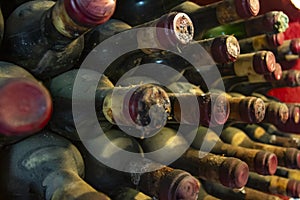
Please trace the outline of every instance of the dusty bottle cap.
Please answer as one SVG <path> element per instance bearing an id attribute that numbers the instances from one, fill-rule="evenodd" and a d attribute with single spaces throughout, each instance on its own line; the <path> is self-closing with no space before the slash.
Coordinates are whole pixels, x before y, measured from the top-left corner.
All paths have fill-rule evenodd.
<path id="1" fill-rule="evenodd" d="M 215 62 L 220 63 L 224 63 L 233 62 L 237 60 L 237 58 L 240 54 L 240 48 L 238 40 L 233 36 L 222 36 L 214 39 L 214 40 L 211 47 L 211 53 L 213 58 Z"/>
<path id="2" fill-rule="evenodd" d="M 230 104 L 225 94 L 219 94 L 221 95 L 217 95 L 217 97 L 213 97 L 213 101 L 211 117 L 211 122 L 214 124 L 218 125 L 225 124 L 228 119 L 230 112 Z M 213 94 L 212 96 L 214 96 Z"/>
<path id="3" fill-rule="evenodd" d="M 116 1 L 114 0 L 65 0 L 64 3 L 66 10 L 68 14 L 74 21 L 84 25 L 93 26 L 95 26 L 104 23 L 109 20 L 112 15 L 113 15 L 116 5 Z"/>
<path id="4" fill-rule="evenodd" d="M 220 175 L 220 180 L 223 185 L 228 187 L 235 188 L 240 188 L 244 186 L 247 182 L 249 174 L 249 170 L 248 165 L 244 162 L 238 159 L 234 158 L 227 158 L 222 164 L 219 171 Z"/>
<path id="5" fill-rule="evenodd" d="M 200 187 L 200 185 L 199 181 L 188 173 L 184 171 L 175 169 L 166 175 L 162 180 L 160 189 L 159 194 L 159 199 L 167 200 L 188 199 L 196 199 L 198 195 Z"/>
<path id="6" fill-rule="evenodd" d="M 179 44 L 186 44 L 190 43 L 193 39 L 194 35 L 194 28 L 192 20 L 191 20 L 187 14 L 178 12 L 172 12 L 168 14 L 163 16 L 157 23 L 156 28 L 157 26 L 157 37 L 161 45 L 165 48 L 170 48 L 175 47 Z"/>
<path id="7" fill-rule="evenodd" d="M 274 34 L 267 34 L 266 37 L 268 44 L 270 47 L 275 49 L 276 48 L 284 43 L 284 35 L 281 31 L 280 33 Z"/>
<path id="8" fill-rule="evenodd" d="M 255 166 L 254 167 L 256 172 L 262 175 L 271 175 L 275 174 L 277 167 L 278 163 L 277 156 L 273 153 L 262 151 L 260 151 L 256 154 L 254 162 Z"/>
<path id="9" fill-rule="evenodd" d="M 246 97 L 242 99 L 239 106 L 240 109 L 239 110 L 241 118 L 244 122 L 254 123 L 258 123 L 262 121 L 264 119 L 265 115 L 265 104 L 263 100 L 259 98 L 253 97 Z"/>
<path id="10" fill-rule="evenodd" d="M 264 75 L 264 76 L 266 80 L 271 82 L 280 80 L 282 77 L 282 68 L 280 64 L 278 62 L 277 64 L 276 62 L 275 67 L 274 73 L 273 71 L 271 74 Z"/>
<path id="11" fill-rule="evenodd" d="M 238 15 L 242 18 L 247 18 L 252 17 L 258 15 L 260 8 L 260 4 L 259 0 L 235 0 L 236 11 Z"/>
<path id="12" fill-rule="evenodd" d="M 23 134 L 34 133 L 42 129 L 48 122 L 50 118 L 52 111 L 52 101 L 49 92 L 42 85 L 37 82 L 25 79 L 13 79 L 13 78 L 6 81 L 1 87 L 0 107 L 2 108 L 0 112 L 1 119 L 0 124 L 0 133 L 7 135 L 19 135 Z"/>
<path id="13" fill-rule="evenodd" d="M 276 59 L 274 54 L 270 51 L 258 51 L 260 52 L 256 52 L 253 59 L 253 63 L 254 69 L 257 73 L 262 74 L 267 74 L 273 72 L 275 69 Z"/>

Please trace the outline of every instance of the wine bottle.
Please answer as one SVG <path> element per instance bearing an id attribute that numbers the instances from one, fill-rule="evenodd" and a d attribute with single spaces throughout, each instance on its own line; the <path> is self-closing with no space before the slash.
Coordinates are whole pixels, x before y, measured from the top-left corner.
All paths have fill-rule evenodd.
<path id="1" fill-rule="evenodd" d="M 235 122 L 257 123 L 261 122 L 264 119 L 266 110 L 264 101 L 262 99 L 251 96 L 243 97 L 244 96 L 238 97 L 232 97 L 228 94 L 228 98 L 230 105 L 230 113 L 228 119 Z"/>
<path id="2" fill-rule="evenodd" d="M 44 131 L 29 137 L 1 151 L 1 162 L 7 164 L 1 166 L 1 179 L 6 183 L 1 185 L 1 194 L 11 196 L 14 200 L 14 196 L 25 196 L 29 194 L 34 194 L 40 197 L 38 199 L 51 199 L 55 200 L 62 199 L 101 199 L 106 200 L 111 199 L 102 193 L 97 191 L 83 180 L 84 168 L 84 164 L 80 153 L 72 143 L 60 136 L 48 131 Z"/>
<path id="3" fill-rule="evenodd" d="M 209 180 L 216 181 L 228 187 L 237 188 L 243 187 L 246 184 L 248 171 L 249 171 L 248 167 L 246 163 L 236 158 L 228 158 L 199 151 L 191 148 L 187 148 L 186 152 L 173 162 L 171 164 L 172 167 L 182 169 L 189 172 L 194 176 Z M 162 146 L 169 151 L 175 148 L 180 151 L 185 145 L 186 141 L 184 137 L 178 135 L 175 129 L 167 128 L 163 128 L 160 132 L 151 138 L 147 138 L 142 141 L 142 147 L 146 153 L 153 152 L 157 150 Z M 158 162 L 165 157 L 171 155 L 162 155 L 159 157 L 154 157 L 151 159 L 156 159 Z M 170 139 L 173 144 L 169 144 Z M 200 156 L 202 152 L 205 155 Z"/>
<path id="4" fill-rule="evenodd" d="M 291 169 L 283 167 L 278 167 L 275 173 L 275 175 L 289 179 L 300 181 L 300 171 L 296 169 Z"/>
<path id="5" fill-rule="evenodd" d="M 271 176 L 264 176 L 254 173 L 250 172 L 249 174 L 249 178 L 246 186 L 263 192 L 267 192 L 273 194 L 278 194 L 292 197 L 296 197 L 298 198 L 300 194 L 300 182 L 294 180 L 288 179 L 273 175 Z"/>
<path id="6" fill-rule="evenodd" d="M 220 200 L 220 199 L 207 193 L 205 189 L 203 187 L 201 183 L 199 184 L 201 184 L 200 187 L 199 193 L 198 195 L 198 199 L 196 200 Z"/>
<path id="7" fill-rule="evenodd" d="M 127 1 L 125 2 L 121 1 L 117 1 L 117 4 L 116 9 L 113 15 L 113 18 L 121 20 L 131 25 L 132 26 L 136 26 L 153 20 L 160 17 L 160 16 L 169 12 L 171 8 L 183 2 L 183 0 L 176 0 L 160 1 L 154 2 L 147 0 L 138 1 L 130 0 L 132 1 Z"/>
<path id="8" fill-rule="evenodd" d="M 221 1 L 222 0 L 191 0 L 191 2 L 193 2 L 201 6 L 203 6 L 207 5 Z"/>
<path id="9" fill-rule="evenodd" d="M 272 152 L 277 156 L 278 160 L 278 165 L 281 166 L 285 166 L 289 168 L 299 168 L 300 159 L 300 155 L 299 151 L 295 148 L 288 148 L 271 145 L 252 141 L 242 130 L 234 127 L 227 127 L 222 131 L 221 138 L 224 142 L 231 144 L 235 146 L 240 146 L 244 147 L 251 148 L 266 150 L 270 152 Z"/>
<path id="10" fill-rule="evenodd" d="M 242 39 L 259 35 L 264 34 L 274 34 L 278 33 L 283 32 L 288 28 L 289 19 L 287 15 L 280 11 L 273 11 L 245 20 L 239 21 L 232 23 L 224 25 L 219 26 L 208 30 L 204 34 L 202 38 L 207 38 L 214 37 L 225 34 L 228 35 L 235 34 L 233 35 L 239 39 Z"/>
<path id="11" fill-rule="evenodd" d="M 91 115 L 95 110 L 90 110 L 88 105 L 95 105 L 96 113 L 100 125 L 105 131 L 111 128 L 112 124 L 124 127 L 128 127 L 131 131 L 135 130 L 135 136 L 142 137 L 159 130 L 165 125 L 170 108 L 170 101 L 166 92 L 160 87 L 156 85 L 150 84 L 139 85 L 123 87 L 114 87 L 107 77 L 91 70 L 85 70 L 72 70 L 64 73 L 52 79 L 50 86 L 50 90 L 54 100 L 54 108 L 53 117 L 50 123 L 50 128 L 55 131 L 71 139 L 79 139 L 77 133 L 74 123 L 74 118 L 72 108 L 73 104 L 82 108 L 82 112 L 78 113 L 77 119 L 80 119 L 82 124 L 86 124 L 87 127 L 91 128 L 90 132 L 95 131 L 93 127 L 99 126 L 98 122 L 91 120 Z M 80 84 L 81 91 L 73 91 L 76 75 Z M 94 92 L 90 89 L 93 85 L 97 86 Z M 101 78 L 99 83 L 97 77 Z M 77 103 L 73 103 L 75 99 Z"/>
<path id="12" fill-rule="evenodd" d="M 86 180 L 95 188 L 108 193 L 113 190 L 119 187 L 130 187 L 135 188 L 140 191 L 149 196 L 160 199 L 172 200 L 173 199 L 196 199 L 200 185 L 198 180 L 185 171 L 169 167 L 146 158 L 142 158 L 143 154 L 143 150 L 135 138 L 130 136 L 119 130 L 115 129 L 112 129 L 92 140 L 87 144 L 96 147 L 93 151 L 93 155 L 81 144 L 79 148 L 84 156 L 84 160 L 86 164 Z M 120 155 L 122 155 L 122 151 L 136 153 L 136 158 L 132 159 L 128 157 L 120 161 Z M 120 169 L 116 169 L 105 165 L 103 160 L 99 160 L 95 158 L 105 159 L 119 165 Z M 103 143 L 103 138 L 106 138 L 111 142 L 107 143 Z M 104 151 L 108 148 L 114 151 Z M 113 150 L 111 145 L 114 145 Z"/>
<path id="13" fill-rule="evenodd" d="M 261 8 L 259 13 L 262 14 L 271 11 L 276 10 L 280 10 L 287 14 L 291 21 L 297 21 L 299 20 L 300 12 L 300 5 L 298 1 L 292 0 L 276 0 L 274 1 L 270 0 L 260 1 L 260 8 Z"/>
<path id="14" fill-rule="evenodd" d="M 278 146 L 287 147 L 298 148 L 299 146 L 295 140 L 291 138 L 273 135 L 269 133 L 263 128 L 260 126 L 256 124 L 234 124 L 233 126 L 237 127 L 245 131 L 248 136 L 254 141 L 268 144 L 272 144 Z"/>
<path id="15" fill-rule="evenodd" d="M 224 124 L 227 120 L 230 112 L 229 102 L 226 97 L 224 93 L 216 94 L 218 93 L 209 93 L 197 95 L 188 92 L 184 93 L 169 93 L 170 102 L 172 107 L 170 117 L 172 117 L 170 121 L 174 120 L 175 122 L 183 124 L 197 125 L 201 124 L 205 126 L 216 126 Z"/>
<path id="16" fill-rule="evenodd" d="M 273 72 L 266 74 L 261 75 L 259 74 L 253 75 L 255 74 L 249 74 L 246 78 L 246 80 L 244 76 L 244 80 L 240 80 L 242 81 L 240 82 L 247 81 L 251 83 L 272 82 L 276 82 L 280 80 L 281 80 L 283 71 L 281 65 L 279 63 L 275 63 L 275 70 Z"/>
<path id="17" fill-rule="evenodd" d="M 46 126 L 50 118 L 52 111 L 52 99 L 47 89 L 27 71 L 19 66 L 8 62 L 0 61 L 1 96 L 0 101 L 1 110 L 0 129 L 0 134 L 5 136 L 1 136 L 2 140 L 1 144 L 4 144 L 14 138 L 6 137 L 9 136 L 16 136 L 16 138 L 24 136 L 24 135 L 33 134 L 39 131 Z"/>
<path id="18" fill-rule="evenodd" d="M 115 189 L 111 194 L 110 192 L 110 197 L 115 200 L 152 200 L 152 198 L 139 191 L 132 188 L 126 187 L 122 187 L 117 189 Z"/>
<path id="19" fill-rule="evenodd" d="M 293 57 L 297 58 L 298 56 L 299 58 L 300 50 L 300 38 L 294 38 L 296 39 L 285 40 L 282 45 L 281 45 L 274 50 L 274 54 L 276 55 L 276 58 L 278 62 L 286 60 L 288 61 L 294 59 Z"/>
<path id="20" fill-rule="evenodd" d="M 202 180 L 201 182 L 203 186 L 208 193 L 220 198 L 223 200 L 230 200 L 234 199 L 245 200 L 255 200 L 259 199 L 270 200 L 282 200 L 282 199 L 274 195 L 268 194 L 267 193 L 252 189 L 248 187 L 244 187 L 238 190 L 225 187 L 220 184 L 212 182 L 204 181 Z"/>
<path id="21" fill-rule="evenodd" d="M 268 50 L 270 51 L 274 50 L 278 47 L 284 43 L 284 35 L 281 31 L 281 33 L 271 34 L 264 34 L 251 37 L 239 40 L 240 49 L 241 53 L 248 53 L 256 51 L 264 50 Z"/>
<path id="22" fill-rule="evenodd" d="M 8 18 L 6 22 L 5 39 L 6 43 L 5 45 L 6 53 L 5 58 L 27 69 L 37 77 L 41 79 L 46 79 L 59 74 L 72 68 L 74 63 L 79 57 L 84 45 L 81 35 L 93 27 L 106 21 L 110 18 L 114 11 L 115 7 L 115 1 L 99 0 L 100 1 L 74 0 L 60 0 L 56 2 L 44 0 L 46 1 L 31 1 L 23 4 L 16 9 Z"/>
<path id="23" fill-rule="evenodd" d="M 252 75 L 261 74 L 267 74 L 273 72 L 275 69 L 276 60 L 274 54 L 270 51 L 260 51 L 256 52 L 243 54 L 240 54 L 235 62 L 218 66 L 218 68 L 222 76 L 228 76 L 232 75 L 239 76 L 246 76 L 252 74 Z"/>
<path id="24" fill-rule="evenodd" d="M 236 158 L 230 157 L 225 157 L 209 153 L 203 157 L 199 158 L 199 154 L 202 153 L 198 151 L 190 148 L 178 159 L 170 165 L 178 168 L 183 169 L 198 177 L 203 179 L 221 183 L 225 186 L 233 188 L 241 188 L 246 184 L 247 180 L 247 176 L 249 169 L 247 164 Z"/>
<path id="25" fill-rule="evenodd" d="M 178 5 L 171 9 L 173 11 L 178 11 L 186 13 L 191 17 L 192 21 L 196 22 L 198 23 L 194 23 L 195 31 L 195 39 L 201 39 L 206 30 L 223 24 L 227 24 L 231 22 L 237 21 L 241 19 L 246 19 L 257 15 L 259 11 L 259 1 L 253 0 L 255 1 L 239 0 L 225 0 L 227 1 L 222 1 L 202 7 L 190 1 L 186 1 Z"/>
<path id="26" fill-rule="evenodd" d="M 203 126 L 199 126 L 196 136 L 192 143 L 192 147 L 196 149 L 200 149 L 203 144 L 211 144 L 213 147 L 210 152 L 219 155 L 223 155 L 227 157 L 234 157 L 246 162 L 250 171 L 253 171 L 263 175 L 272 175 L 275 173 L 278 161 L 276 155 L 273 153 L 256 149 L 252 149 L 238 146 L 234 146 L 223 142 L 215 132 Z"/>

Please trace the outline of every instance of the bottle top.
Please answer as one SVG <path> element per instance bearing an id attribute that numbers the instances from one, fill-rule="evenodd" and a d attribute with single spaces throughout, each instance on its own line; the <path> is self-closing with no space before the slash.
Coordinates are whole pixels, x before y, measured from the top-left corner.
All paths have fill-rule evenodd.
<path id="1" fill-rule="evenodd" d="M 273 153 L 260 151 L 256 154 L 254 162 L 255 164 L 255 171 L 261 174 L 266 175 L 273 175 L 276 171 L 278 163 L 277 156 Z"/>
<path id="2" fill-rule="evenodd" d="M 300 168 L 300 153 L 298 149 L 294 148 L 285 148 L 287 149 L 286 152 L 285 156 L 287 161 L 288 168 Z"/>
<path id="3" fill-rule="evenodd" d="M 233 36 L 232 35 L 230 36 L 223 36 L 215 38 L 213 41 L 211 48 L 212 55 L 215 61 L 219 63 L 225 63 L 232 62 L 236 61 L 238 57 L 240 54 L 240 48 L 238 40 Z"/>
<path id="4" fill-rule="evenodd" d="M 50 118 L 52 111 L 52 101 L 49 92 L 38 82 L 25 79 L 17 79 L 11 78 L 4 83 L 1 87 L 0 92 L 1 90 L 0 104 L 1 110 L 1 114 L 0 133 L 7 135 L 17 135 L 29 133 L 34 133 L 42 129 L 46 125 Z"/>
<path id="5" fill-rule="evenodd" d="M 276 63 L 275 66 L 275 70 L 270 74 L 268 74 L 264 75 L 264 76 L 266 80 L 271 82 L 273 81 L 277 81 L 281 79 L 282 77 L 282 73 L 283 73 L 281 65 L 278 63 Z"/>
<path id="6" fill-rule="evenodd" d="M 162 186 L 161 184 L 159 195 L 160 193 L 159 199 L 173 200 L 174 199 L 196 199 L 199 191 L 200 185 L 199 181 L 188 173 L 184 171 L 175 169 L 166 175 L 162 180 Z"/>
<path id="7" fill-rule="evenodd" d="M 165 47 L 169 47 L 171 43 L 171 45 L 176 47 L 178 43 L 179 44 L 187 44 L 192 41 L 194 34 L 193 22 L 192 21 L 187 14 L 178 12 L 172 12 L 168 14 L 161 17 L 159 21 L 157 23 L 156 27 L 158 27 L 157 32 L 157 37 L 160 42 Z"/>
<path id="8" fill-rule="evenodd" d="M 287 15 L 284 12 L 280 11 L 272 11 L 265 14 L 266 20 L 266 22 L 269 22 L 273 27 L 273 31 L 274 29 L 275 33 L 285 32 L 289 25 L 288 26 L 289 19 Z"/>
<path id="9" fill-rule="evenodd" d="M 246 185 L 248 179 L 249 171 L 248 165 L 244 162 L 242 162 L 238 159 L 234 158 L 227 158 L 222 164 L 222 165 L 220 168 L 220 180 L 222 184 L 228 187 L 235 188 L 240 188 Z"/>
<path id="10" fill-rule="evenodd" d="M 268 44 L 272 47 L 274 47 L 274 48 L 279 46 L 283 44 L 284 42 L 284 33 L 282 32 L 275 34 L 267 34 L 266 36 Z"/>
<path id="11" fill-rule="evenodd" d="M 295 38 L 297 39 L 292 39 L 290 45 L 291 52 L 294 54 L 300 55 L 300 38 Z"/>
<path id="12" fill-rule="evenodd" d="M 115 8 L 116 4 L 116 0 L 65 0 L 64 3 L 67 12 L 70 17 L 75 21 L 82 24 L 87 24 L 93 26 L 104 23 L 105 22 L 113 15 Z"/>
<path id="13" fill-rule="evenodd" d="M 283 80 L 286 84 L 287 86 L 292 87 L 299 86 L 300 84 L 300 70 L 285 70 L 287 71 L 283 71 L 283 76 L 281 80 Z"/>
<path id="14" fill-rule="evenodd" d="M 255 71 L 260 74 L 266 74 L 274 71 L 275 70 L 275 66 L 276 60 L 275 55 L 270 51 L 258 51 L 260 52 L 256 52 L 253 58 L 253 66 Z"/>
<path id="15" fill-rule="evenodd" d="M 248 18 L 254 16 L 256 16 L 259 12 L 260 8 L 260 4 L 259 0 L 235 0 L 235 4 L 237 13 L 240 17 L 244 18 Z"/>
<path id="16" fill-rule="evenodd" d="M 239 106 L 240 110 L 239 109 L 240 115 L 242 120 L 246 122 L 251 122 L 256 123 L 260 122 L 264 119 L 265 115 L 265 104 L 263 100 L 259 98 L 253 97 L 246 97 L 244 98 L 243 98 Z"/>

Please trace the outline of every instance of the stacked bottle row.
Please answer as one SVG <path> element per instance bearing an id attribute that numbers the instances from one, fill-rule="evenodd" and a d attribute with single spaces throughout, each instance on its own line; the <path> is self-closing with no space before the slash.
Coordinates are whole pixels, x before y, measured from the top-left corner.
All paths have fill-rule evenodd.
<path id="1" fill-rule="evenodd" d="M 299 133 L 299 104 L 287 104 L 267 95 L 266 91 L 275 87 L 294 87 L 299 85 L 299 72 L 288 68 L 287 63 L 300 57 L 300 39 L 285 40 L 283 35 L 288 26 L 290 14 L 288 5 L 283 11 L 277 11 L 281 1 L 271 6 L 272 2 L 255 0 L 193 1 L 138 1 L 76 0 L 38 1 L 24 1 L 0 2 L 4 16 L 0 18 L 1 48 L 1 86 L 0 159 L 3 164 L 0 171 L 0 199 L 162 199 L 283 199 L 300 197 L 300 181 L 298 176 L 300 165 L 299 137 L 293 133 Z M 296 4 L 292 0 L 289 5 Z"/>

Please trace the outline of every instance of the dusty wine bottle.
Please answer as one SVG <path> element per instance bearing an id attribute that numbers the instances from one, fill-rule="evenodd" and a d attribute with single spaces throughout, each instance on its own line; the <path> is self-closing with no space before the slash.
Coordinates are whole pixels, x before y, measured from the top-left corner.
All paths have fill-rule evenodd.
<path id="1" fill-rule="evenodd" d="M 47 125 L 52 113 L 52 99 L 47 89 L 27 71 L 21 67 L 11 63 L 0 61 L 0 75 L 1 85 L 0 83 L 1 91 L 0 106 L 2 107 L 1 111 L 0 126 L 0 135 L 12 136 L 19 136 L 36 133 Z M 3 136 L 3 143 L 7 139 L 7 143 L 11 138 L 7 138 Z"/>
<path id="2" fill-rule="evenodd" d="M 263 100 L 262 99 L 251 96 L 243 97 L 244 96 L 238 97 L 231 97 L 228 93 L 228 98 L 230 105 L 230 113 L 228 119 L 235 122 L 257 123 L 261 122 L 264 119 L 265 115 L 265 104 Z"/>
<path id="3" fill-rule="evenodd" d="M 283 43 L 283 44 L 278 47 L 273 51 L 276 56 L 276 59 L 279 63 L 279 61 L 283 61 L 287 60 L 288 61 L 293 59 L 293 57 L 297 58 L 300 54 L 300 38 L 293 38 L 295 39 L 285 40 Z"/>
<path id="4" fill-rule="evenodd" d="M 271 175 L 275 173 L 278 161 L 276 155 L 273 153 L 266 151 L 255 149 L 246 148 L 238 146 L 234 146 L 223 142 L 215 132 L 203 126 L 199 126 L 196 136 L 192 143 L 192 147 L 196 149 L 200 149 L 203 144 L 211 144 L 213 147 L 210 152 L 219 155 L 223 155 L 227 157 L 234 157 L 246 162 L 250 171 L 253 171 L 263 175 Z"/>
<path id="5" fill-rule="evenodd" d="M 278 146 L 287 147 L 298 148 L 299 146 L 295 140 L 291 138 L 273 135 L 269 133 L 263 128 L 260 126 L 256 124 L 234 124 L 233 126 L 237 127 L 245 131 L 248 136 L 254 141 L 268 144 L 272 144 Z"/>
<path id="6" fill-rule="evenodd" d="M 300 155 L 299 151 L 295 148 L 288 148 L 271 145 L 252 141 L 242 130 L 234 127 L 227 127 L 222 131 L 221 138 L 224 142 L 231 144 L 235 146 L 243 146 L 243 147 L 259 149 L 266 150 L 270 152 L 272 152 L 277 156 L 278 160 L 278 165 L 280 166 L 284 166 L 290 168 L 299 168 L 300 164 Z"/>
<path id="7" fill-rule="evenodd" d="M 184 124 L 197 125 L 201 124 L 205 126 L 215 126 L 223 124 L 227 121 L 230 111 L 229 102 L 224 94 L 211 93 L 201 94 L 196 95 L 188 92 L 184 93 L 169 93 L 170 102 L 172 107 L 170 117 L 174 118 L 168 121 L 173 120 L 178 123 Z M 199 110 L 195 110 L 195 107 L 199 107 Z M 196 103 L 197 106 L 191 106 Z M 185 103 L 187 105 L 181 105 Z"/>
<path id="8" fill-rule="evenodd" d="M 251 53 L 241 54 L 240 54 L 235 62 L 218 66 L 218 68 L 222 76 L 228 76 L 232 75 L 239 76 L 246 76 L 252 74 L 252 75 L 261 74 L 267 74 L 272 72 L 275 70 L 275 66 L 276 60 L 275 55 L 270 51 L 259 51 Z"/>
<path id="9" fill-rule="evenodd" d="M 50 86 L 50 90 L 54 100 L 54 108 L 53 117 L 50 123 L 50 128 L 55 131 L 71 139 L 78 139 L 77 131 L 74 122 L 74 118 L 72 108 L 75 97 L 78 105 L 85 112 L 77 113 L 82 122 L 87 124 L 87 126 L 91 128 L 95 126 L 99 126 L 99 124 L 90 124 L 89 112 L 94 113 L 95 111 L 90 110 L 87 105 L 95 105 L 96 113 L 99 122 L 104 131 L 109 129 L 114 124 L 132 129 L 138 127 L 135 132 L 137 137 L 142 137 L 151 132 L 152 135 L 154 129 L 158 130 L 164 126 L 167 120 L 168 113 L 170 112 L 170 101 L 166 92 L 161 87 L 151 84 L 139 85 L 123 87 L 114 87 L 107 77 L 91 70 L 72 70 L 64 73 L 52 79 Z M 76 77 L 81 86 L 82 90 L 74 93 L 73 89 Z M 93 94 L 86 90 L 91 87 L 94 83 L 98 84 Z M 99 84 L 98 82 L 98 77 L 101 77 Z"/>
<path id="10" fill-rule="evenodd" d="M 197 200 L 220 200 L 220 199 L 209 194 L 208 194 L 200 182 L 200 188 Z"/>
<path id="11" fill-rule="evenodd" d="M 249 169 L 246 163 L 236 158 L 228 158 L 203 152 L 190 148 L 188 148 L 183 155 L 170 164 L 172 167 L 182 169 L 188 172 L 197 177 L 219 182 L 228 187 L 238 188 L 242 187 L 246 184 L 247 178 L 247 174 Z M 147 138 L 142 141 L 142 146 L 146 154 L 147 153 L 155 151 L 160 147 L 164 146 L 163 147 L 170 151 L 175 148 L 178 150 L 182 150 L 187 143 L 184 137 L 178 135 L 176 129 L 167 128 L 163 128 L 160 132 L 151 138 Z M 152 157 L 158 161 L 163 160 L 166 156 L 174 157 L 169 155 L 162 155 L 159 157 Z M 172 144 L 171 144 L 167 141 L 172 141 Z M 202 152 L 204 156 L 200 156 Z"/>
<path id="12" fill-rule="evenodd" d="M 249 174 L 249 178 L 246 186 L 263 192 L 267 192 L 273 194 L 278 194 L 298 198 L 300 194 L 300 182 L 298 181 L 293 180 L 273 175 L 271 176 L 264 176 L 251 172 Z"/>
<path id="13" fill-rule="evenodd" d="M 239 39 L 242 39 L 259 35 L 264 34 L 274 34 L 278 33 L 283 32 L 288 28 L 289 19 L 287 15 L 280 11 L 272 11 L 262 15 L 261 15 L 245 20 L 239 21 L 229 24 L 222 25 L 211 29 L 204 33 L 203 38 L 207 38 L 214 37 L 225 34 L 228 35 L 235 34 L 233 35 Z"/>
<path id="14" fill-rule="evenodd" d="M 116 9 L 113 15 L 113 18 L 121 20 L 131 25 L 131 26 L 135 26 L 154 20 L 162 15 L 163 15 L 169 12 L 171 8 L 183 2 L 183 0 L 175 0 L 161 1 L 153 2 L 149 0 L 145 0 L 139 1 L 131 0 L 126 2 L 122 1 L 117 1 L 117 4 Z"/>
<path id="15" fill-rule="evenodd" d="M 224 200 L 230 200 L 234 199 L 245 200 L 255 200 L 259 199 L 270 200 L 282 200 L 282 199 L 274 195 L 268 194 L 264 192 L 259 191 L 248 187 L 243 187 L 242 189 L 238 190 L 225 187 L 220 184 L 212 182 L 205 181 L 201 181 L 202 184 L 205 189 L 208 193 L 220 198 Z"/>
<path id="16" fill-rule="evenodd" d="M 119 130 L 112 129 L 95 139 L 91 139 L 91 144 L 98 148 L 96 154 L 91 155 L 87 149 L 83 146 L 79 148 L 84 156 L 84 160 L 86 164 L 86 180 L 96 189 L 107 192 L 111 191 L 117 187 L 132 187 L 137 189 L 149 196 L 160 199 L 172 200 L 187 199 L 185 200 L 196 199 L 200 186 L 199 181 L 192 176 L 187 172 L 182 170 L 176 169 L 151 161 L 148 159 L 142 159 L 143 151 L 139 144 L 134 138 Z M 114 160 L 115 164 L 117 161 L 127 171 L 121 171 L 107 166 L 95 158 L 105 158 L 109 160 Z M 136 153 L 136 156 L 141 157 L 141 159 L 133 159 L 128 158 L 120 162 L 120 154 L 124 150 L 130 152 Z M 113 152 L 104 151 L 112 144 L 117 147 Z M 102 143 L 102 140 L 107 137 L 111 143 Z"/>
<path id="17" fill-rule="evenodd" d="M 177 11 L 187 13 L 195 23 L 194 22 L 195 30 L 195 39 L 201 39 L 206 30 L 223 24 L 227 24 L 231 22 L 237 21 L 241 19 L 246 19 L 257 15 L 259 11 L 260 6 L 259 1 L 255 0 L 251 1 L 247 0 L 226 0 L 222 1 L 202 7 L 190 1 L 186 1 L 178 5 L 171 9 L 173 11 Z"/>
<path id="18" fill-rule="evenodd" d="M 274 50 L 278 47 L 284 43 L 284 35 L 281 31 L 281 33 L 273 34 L 264 34 L 251 37 L 239 40 L 240 49 L 241 53 L 250 53 L 256 51 L 264 50 L 268 50 L 270 51 Z"/>
<path id="19" fill-rule="evenodd" d="M 78 37 L 93 27 L 106 21 L 110 18 L 114 11 L 115 7 L 115 1 L 111 0 L 100 0 L 96 1 L 84 0 L 60 0 L 56 2 L 46 1 L 32 1 L 25 3 L 20 6 L 11 14 L 7 20 L 5 34 L 6 37 L 5 42 L 6 53 L 5 57 L 9 60 L 27 69 L 37 77 L 41 79 L 45 79 L 59 74 L 72 68 L 74 63 L 79 57 L 83 47 L 83 37 Z M 23 23 L 25 21 L 28 23 Z"/>
<path id="20" fill-rule="evenodd" d="M 1 196 L 6 194 L 14 199 L 16 197 L 26 195 L 31 193 L 39 196 L 39 199 L 50 199 L 54 200 L 63 199 L 87 199 L 89 200 L 94 199 L 109 200 L 110 198 L 104 194 L 95 190 L 83 180 L 84 168 L 84 164 L 80 153 L 72 143 L 60 136 L 48 131 L 44 131 L 29 137 L 11 146 L 5 150 L 1 151 L 1 162 L 7 164 L 2 166 L 1 167 L 1 180 L 7 180 L 1 186 L 2 193 Z"/>

